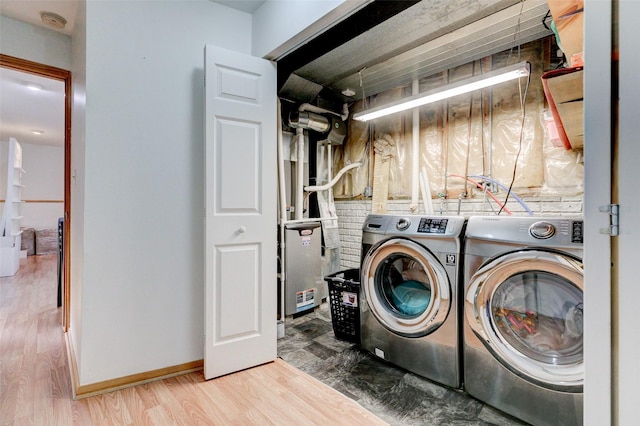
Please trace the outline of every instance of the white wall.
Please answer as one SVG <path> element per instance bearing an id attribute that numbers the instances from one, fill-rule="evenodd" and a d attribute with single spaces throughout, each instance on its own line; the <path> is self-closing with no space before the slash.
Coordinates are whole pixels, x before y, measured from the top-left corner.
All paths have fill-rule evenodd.
<path id="1" fill-rule="evenodd" d="M 68 70 L 71 68 L 71 38 L 67 35 L 48 29 L 27 24 L 4 16 L 0 16 L 0 52 L 7 55 Z"/>
<path id="2" fill-rule="evenodd" d="M 70 212 L 70 247 L 65 247 L 66 255 L 70 255 L 70 307 L 69 320 L 70 328 L 68 333 L 79 370 L 82 363 L 82 306 L 84 282 L 84 217 L 85 193 L 84 168 L 86 124 L 86 1 L 80 1 L 78 7 L 72 40 L 72 94 L 71 175 L 70 189 L 71 193 Z"/>
<path id="3" fill-rule="evenodd" d="M 214 44 L 244 53 L 251 53 L 251 16 L 208 1 L 177 2 L 88 2 L 80 9 L 81 29 L 74 36 L 74 116 L 72 182 L 72 285 L 73 311 L 71 329 L 78 365 L 80 386 L 203 359 L 204 313 L 203 204 L 204 184 L 203 51 L 206 43 Z M 81 289 L 76 293 L 77 280 L 81 280 Z"/>
<path id="4" fill-rule="evenodd" d="M 23 168 L 28 172 L 23 175 L 22 183 L 25 187 L 22 192 L 22 199 L 33 201 L 25 203 L 20 207 L 23 218 L 20 225 L 26 228 L 47 229 L 57 229 L 58 218 L 62 217 L 64 213 L 64 148 L 60 147 L 25 144 L 21 144 L 23 153 Z"/>
<path id="5" fill-rule="evenodd" d="M 265 57 L 272 59 L 277 59 L 345 18 L 373 0 L 267 0 L 262 6 L 253 13 L 252 56 Z"/>

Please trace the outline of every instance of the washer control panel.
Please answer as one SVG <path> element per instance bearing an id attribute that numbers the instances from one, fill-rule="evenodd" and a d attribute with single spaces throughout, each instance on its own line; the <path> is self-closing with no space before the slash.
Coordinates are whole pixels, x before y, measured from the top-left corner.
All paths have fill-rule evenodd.
<path id="1" fill-rule="evenodd" d="M 440 219 L 438 218 L 421 218 L 417 231 L 418 233 L 441 234 L 445 234 L 447 226 L 448 219 L 444 218 Z"/>

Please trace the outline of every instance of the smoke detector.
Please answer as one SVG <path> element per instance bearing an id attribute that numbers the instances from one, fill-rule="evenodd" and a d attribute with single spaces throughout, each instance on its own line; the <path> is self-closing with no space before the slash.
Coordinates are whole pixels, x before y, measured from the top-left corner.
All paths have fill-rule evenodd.
<path id="1" fill-rule="evenodd" d="M 58 29 L 62 29 L 66 26 L 67 20 L 63 17 L 55 13 L 46 11 L 41 11 L 40 13 L 42 22 L 47 25 L 53 28 Z"/>

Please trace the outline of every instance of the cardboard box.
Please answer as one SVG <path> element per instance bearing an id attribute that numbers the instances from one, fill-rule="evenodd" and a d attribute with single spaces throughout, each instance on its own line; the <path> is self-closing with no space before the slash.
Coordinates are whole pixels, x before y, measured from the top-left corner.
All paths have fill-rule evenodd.
<path id="1" fill-rule="evenodd" d="M 559 135 L 562 142 L 566 149 L 571 149 L 582 148 L 584 144 L 583 105 L 583 67 L 577 67 L 548 71 L 542 75 L 543 88 L 556 124 Z"/>
<path id="2" fill-rule="evenodd" d="M 583 51 L 584 19 L 584 5 L 583 0 L 547 0 L 550 11 L 557 29 L 559 38 L 558 42 L 566 57 L 572 67 L 581 66 L 583 62 L 582 55 Z"/>

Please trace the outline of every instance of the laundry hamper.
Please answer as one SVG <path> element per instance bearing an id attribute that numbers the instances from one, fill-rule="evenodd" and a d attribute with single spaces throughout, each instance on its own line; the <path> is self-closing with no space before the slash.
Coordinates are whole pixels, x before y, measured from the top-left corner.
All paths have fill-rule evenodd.
<path id="1" fill-rule="evenodd" d="M 360 299 L 359 292 L 360 288 L 359 275 L 359 269 L 349 269 L 331 274 L 323 278 L 328 282 L 329 301 L 334 333 L 336 338 L 342 340 L 360 344 L 360 309 L 359 305 Z"/>

